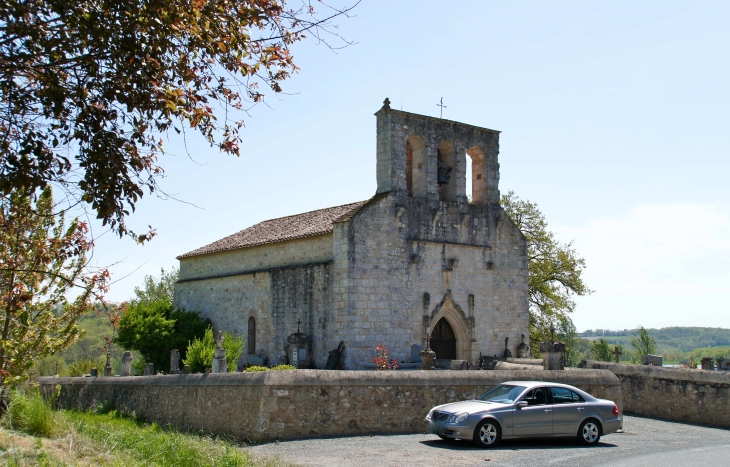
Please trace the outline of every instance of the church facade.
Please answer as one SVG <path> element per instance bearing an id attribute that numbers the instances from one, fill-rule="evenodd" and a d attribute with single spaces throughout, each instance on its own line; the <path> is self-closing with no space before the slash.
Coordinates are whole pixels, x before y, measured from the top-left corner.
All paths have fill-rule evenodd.
<path id="1" fill-rule="evenodd" d="M 499 132 L 451 121 L 394 110 L 387 100 L 377 114 L 377 193 L 369 200 L 266 221 L 180 256 L 180 277 L 175 290 L 176 307 L 198 311 L 211 320 L 215 329 L 244 336 L 248 361 L 263 361 L 269 365 L 288 362 L 301 367 L 325 368 L 329 351 L 344 342 L 343 368 L 357 369 L 369 364 L 377 344 L 385 344 L 391 357 L 408 362 L 413 344 L 425 346 L 428 338 L 438 358 L 474 361 L 481 355 L 502 355 L 507 348 L 514 356 L 518 345 L 529 333 L 526 239 L 499 205 Z M 466 192 L 466 165 L 471 164 L 472 182 L 471 200 Z"/>

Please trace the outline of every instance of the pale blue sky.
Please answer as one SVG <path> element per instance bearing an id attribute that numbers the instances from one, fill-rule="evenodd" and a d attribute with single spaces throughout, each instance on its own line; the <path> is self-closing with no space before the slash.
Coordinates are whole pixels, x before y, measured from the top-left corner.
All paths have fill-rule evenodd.
<path id="1" fill-rule="evenodd" d="M 179 137 L 171 135 L 166 147 L 175 155 L 160 160 L 168 175 L 161 183 L 167 191 L 200 207 L 147 196 L 129 222 L 140 230 L 151 223 L 160 234 L 143 248 L 106 234 L 98 241 L 94 260 L 101 265 L 122 261 L 112 269 L 116 279 L 137 271 L 114 285 L 108 296 L 113 301 L 127 300 L 144 276 L 177 264 L 176 256 L 266 219 L 366 199 L 375 193 L 375 113 L 387 95 L 395 108 L 437 117 L 439 98 L 444 97 L 444 118 L 500 130 L 501 192 L 512 189 L 521 197 L 537 203 L 560 238 L 573 243 L 587 262 L 585 277 L 594 294 L 580 299 L 573 318 L 578 329 L 683 326 L 728 326 L 730 279 L 730 193 L 728 186 L 730 142 L 730 2 L 488 2 L 384 1 L 364 0 L 351 19 L 338 21 L 340 33 L 358 43 L 335 54 L 311 40 L 292 48 L 301 73 L 284 85 L 290 95 L 269 97 L 267 106 L 257 106 L 247 119 L 241 158 L 222 155 L 188 133 L 189 160 Z"/>

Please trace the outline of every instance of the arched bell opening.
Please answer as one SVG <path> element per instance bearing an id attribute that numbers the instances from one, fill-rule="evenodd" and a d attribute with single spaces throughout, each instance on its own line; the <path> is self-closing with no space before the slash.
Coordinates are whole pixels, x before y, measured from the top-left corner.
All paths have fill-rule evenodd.
<path id="1" fill-rule="evenodd" d="M 426 159 L 426 146 L 424 138 L 417 134 L 413 134 L 408 139 L 406 143 L 406 183 L 409 196 L 421 198 L 426 197 L 427 192 Z"/>
<path id="2" fill-rule="evenodd" d="M 486 204 L 488 200 L 488 167 L 486 158 L 482 149 L 478 146 L 473 146 L 466 152 L 471 160 L 466 163 L 471 169 L 467 171 L 469 179 L 467 185 L 467 195 L 471 197 L 472 204 Z"/>

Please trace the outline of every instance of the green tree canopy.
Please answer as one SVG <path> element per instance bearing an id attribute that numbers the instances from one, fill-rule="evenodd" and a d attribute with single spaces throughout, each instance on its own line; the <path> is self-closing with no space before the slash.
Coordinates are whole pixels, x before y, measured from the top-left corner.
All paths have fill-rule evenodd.
<path id="1" fill-rule="evenodd" d="M 611 348 L 604 338 L 600 338 L 592 341 L 592 347 L 591 352 L 594 359 L 601 361 L 610 362 L 614 361 L 614 356 Z"/>
<path id="2" fill-rule="evenodd" d="M 632 362 L 637 363 L 641 362 L 643 356 L 648 355 L 652 355 L 656 353 L 656 342 L 647 329 L 640 325 L 637 327 L 638 333 L 637 337 L 632 337 L 631 344 L 634 349 L 631 359 Z"/>
<path id="3" fill-rule="evenodd" d="M 571 326 L 564 322 L 575 309 L 575 303 L 572 298 L 576 295 L 584 295 L 592 292 L 583 281 L 582 274 L 585 267 L 585 262 L 572 247 L 572 243 L 564 244 L 557 240 L 554 233 L 548 230 L 548 226 L 544 216 L 535 204 L 517 197 L 513 191 L 509 191 L 500 200 L 503 209 L 524 235 L 528 245 L 528 279 L 530 318 L 530 337 L 532 344 L 533 353 L 538 353 L 536 344 L 550 338 L 551 329 L 563 328 L 567 330 Z"/>
<path id="4" fill-rule="evenodd" d="M 195 312 L 174 309 L 173 305 L 167 299 L 158 299 L 151 301 L 131 302 L 122 313 L 119 323 L 119 330 L 115 342 L 127 350 L 134 350 L 139 352 L 146 358 L 155 365 L 155 370 L 170 373 L 170 351 L 177 348 L 184 359 L 188 343 L 194 339 L 203 335 L 210 323 L 208 319 L 203 319 Z"/>
<path id="5" fill-rule="evenodd" d="M 27 194 L 52 183 L 69 190 L 120 235 L 127 234 L 146 242 L 154 231 L 138 235 L 128 229 L 124 220 L 145 193 L 158 190 L 157 180 L 164 174 L 157 158 L 165 152 L 163 144 L 168 132 L 196 131 L 225 154 L 239 155 L 244 111 L 264 99 L 264 92 L 282 93 L 281 84 L 298 70 L 288 47 L 311 34 L 324 42 L 341 39 L 328 21 L 337 16 L 344 15 L 352 8 L 335 9 L 320 1 L 317 5 L 327 11 L 320 17 L 308 1 L 289 8 L 285 0 L 119 0 L 112 2 L 93 0 L 7 0 L 0 5 L 0 130 L 0 194 L 7 196 L 15 189 Z"/>
<path id="6" fill-rule="evenodd" d="M 177 268 L 173 267 L 168 271 L 161 267 L 159 280 L 149 275 L 144 276 L 144 283 L 143 287 L 136 286 L 134 289 L 135 297 L 132 302 L 145 302 L 161 300 L 166 301 L 171 304 L 174 304 L 174 285 L 179 276 L 179 272 Z"/>
<path id="7" fill-rule="evenodd" d="M 0 327 L 0 384 L 15 383 L 25 378 L 34 360 L 66 348 L 78 338 L 80 332 L 76 323 L 79 316 L 93 308 L 91 300 L 106 290 L 108 271 L 95 271 L 88 268 L 87 257 L 92 245 L 87 238 L 87 225 L 75 219 L 66 227 L 63 213 L 55 213 L 51 190 L 47 187 L 36 196 L 29 196 L 16 190 L 7 197 L 0 197 Z M 65 296 L 74 289 L 79 294 L 70 303 Z"/>

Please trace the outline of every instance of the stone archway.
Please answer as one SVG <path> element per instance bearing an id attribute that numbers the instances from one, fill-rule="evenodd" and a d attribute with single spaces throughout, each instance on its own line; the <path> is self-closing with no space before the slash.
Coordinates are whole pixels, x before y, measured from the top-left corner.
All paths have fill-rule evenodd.
<path id="1" fill-rule="evenodd" d="M 447 320 L 445 321 L 451 329 L 455 338 L 456 344 L 455 359 L 472 361 L 471 348 L 472 327 L 471 322 L 458 304 L 454 300 L 450 290 L 448 290 L 441 301 L 434 309 L 430 317 L 429 324 L 427 328 L 428 334 L 432 336 L 437 326 L 441 320 Z M 441 358 L 437 352 L 437 358 Z"/>

